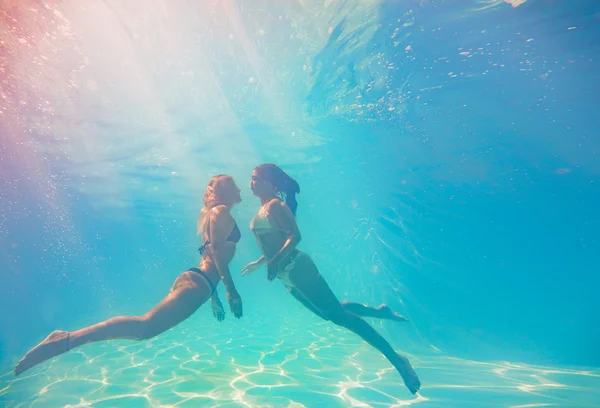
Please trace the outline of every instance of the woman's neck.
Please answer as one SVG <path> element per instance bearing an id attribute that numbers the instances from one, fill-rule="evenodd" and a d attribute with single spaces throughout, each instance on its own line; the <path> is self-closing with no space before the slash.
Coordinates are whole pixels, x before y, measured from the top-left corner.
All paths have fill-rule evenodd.
<path id="1" fill-rule="evenodd" d="M 269 202 L 274 198 L 277 197 L 274 195 L 271 195 L 267 196 L 261 197 L 261 205 L 264 205 Z"/>

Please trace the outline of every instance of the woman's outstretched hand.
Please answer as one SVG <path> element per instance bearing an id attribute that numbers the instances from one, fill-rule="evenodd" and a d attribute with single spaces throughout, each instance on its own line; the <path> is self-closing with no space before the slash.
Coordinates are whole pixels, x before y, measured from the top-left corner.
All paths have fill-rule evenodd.
<path id="1" fill-rule="evenodd" d="M 241 272 L 242 276 L 246 276 L 258 270 L 262 267 L 262 263 L 258 261 L 253 261 L 255 262 L 251 262 L 242 268 Z"/>

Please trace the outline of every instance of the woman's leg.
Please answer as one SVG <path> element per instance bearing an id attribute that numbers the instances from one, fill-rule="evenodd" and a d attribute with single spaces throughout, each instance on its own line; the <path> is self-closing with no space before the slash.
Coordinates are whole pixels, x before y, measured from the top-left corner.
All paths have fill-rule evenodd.
<path id="1" fill-rule="evenodd" d="M 296 289 L 293 287 L 286 285 L 286 288 L 290 294 L 304 306 L 312 312 L 321 318 L 325 320 L 329 320 L 317 309 L 311 304 L 305 296 Z"/>
<path id="2" fill-rule="evenodd" d="M 57 330 L 53 332 L 41 343 L 26 354 L 17 365 L 14 371 L 17 376 L 36 365 L 56 356 L 87 343 L 116 339 L 146 340 L 156 336 L 179 324 L 190 316 L 209 298 L 211 289 L 204 277 L 194 272 L 187 271 L 181 274 L 174 283 L 169 294 L 159 303 L 147 313 L 141 316 L 118 316 L 97 324 L 72 332 Z"/>
<path id="3" fill-rule="evenodd" d="M 387 319 L 396 321 L 401 322 L 408 322 L 408 319 L 400 314 L 392 310 L 388 305 L 382 304 L 378 307 L 374 307 L 362 304 L 351 302 L 341 302 L 342 307 L 348 311 L 359 316 L 364 317 L 371 317 L 383 319 Z"/>
<path id="4" fill-rule="evenodd" d="M 383 319 L 387 319 L 402 322 L 407 322 L 408 319 L 391 309 L 387 305 L 383 304 L 376 308 L 374 307 L 362 304 L 350 302 L 341 302 L 342 307 L 349 312 L 362 317 L 371 317 Z M 327 320 L 297 289 L 286 285 L 287 289 L 290 293 L 295 298 L 308 309 L 323 319 Z"/>
<path id="5" fill-rule="evenodd" d="M 376 348 L 388 359 L 401 375 L 407 387 L 414 395 L 420 387 L 420 382 L 417 375 L 406 357 L 395 352 L 391 345 L 374 329 L 360 317 L 344 308 L 318 271 L 313 261 L 307 255 L 296 258 L 294 267 L 290 272 L 289 277 L 295 288 L 318 312 L 320 316 L 352 331 L 361 337 L 372 346 Z"/>

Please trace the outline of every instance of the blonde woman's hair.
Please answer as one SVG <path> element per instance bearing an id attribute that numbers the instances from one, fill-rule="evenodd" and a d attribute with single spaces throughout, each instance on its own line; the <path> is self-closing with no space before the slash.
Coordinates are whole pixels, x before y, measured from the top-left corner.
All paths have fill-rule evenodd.
<path id="1" fill-rule="evenodd" d="M 204 231 L 208 217 L 207 216 L 211 209 L 219 205 L 223 204 L 222 196 L 223 188 L 227 181 L 232 180 L 232 177 L 224 174 L 220 174 L 213 177 L 209 180 L 203 199 L 204 206 L 203 207 L 198 218 L 197 233 L 199 236 Z"/>

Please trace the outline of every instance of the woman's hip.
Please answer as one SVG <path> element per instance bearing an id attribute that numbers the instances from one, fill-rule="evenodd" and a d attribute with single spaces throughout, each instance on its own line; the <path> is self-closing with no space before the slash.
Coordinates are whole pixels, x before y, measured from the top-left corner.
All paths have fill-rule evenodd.
<path id="1" fill-rule="evenodd" d="M 294 251 L 279 264 L 277 276 L 284 284 L 294 287 L 294 280 L 298 274 L 310 267 L 316 267 L 311 257 L 306 253 L 295 248 Z"/>

